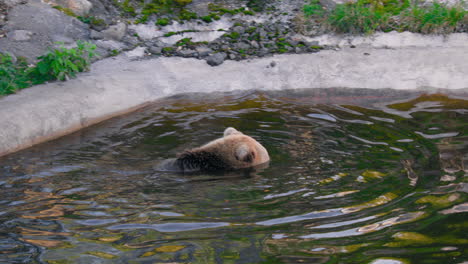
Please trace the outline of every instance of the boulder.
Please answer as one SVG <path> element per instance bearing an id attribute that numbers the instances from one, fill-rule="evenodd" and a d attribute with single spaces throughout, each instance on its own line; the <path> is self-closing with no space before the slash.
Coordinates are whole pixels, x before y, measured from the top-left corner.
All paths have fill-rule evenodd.
<path id="1" fill-rule="evenodd" d="M 75 15 L 80 16 L 84 16 L 88 15 L 90 11 L 93 6 L 92 3 L 87 0 L 53 0 L 49 1 L 45 1 L 55 6 L 60 6 L 68 9 L 72 11 Z"/>
<path id="2" fill-rule="evenodd" d="M 151 54 L 155 54 L 158 55 L 162 53 L 162 47 L 156 46 L 152 46 L 148 48 L 148 50 Z"/>
<path id="3" fill-rule="evenodd" d="M 127 26 L 125 23 L 121 22 L 111 26 L 108 29 L 101 31 L 102 35 L 105 40 L 113 40 L 120 41 L 124 37 L 127 30 Z"/>
<path id="4" fill-rule="evenodd" d="M 190 57 L 194 57 L 198 54 L 197 53 L 195 50 L 187 49 L 180 49 L 182 50 L 178 50 L 176 54 L 179 56 L 187 58 Z"/>
<path id="5" fill-rule="evenodd" d="M 199 57 L 202 58 L 206 57 L 207 56 L 213 52 L 213 50 L 205 46 L 198 46 L 200 47 L 196 47 L 196 51 L 197 51 Z"/>
<path id="6" fill-rule="evenodd" d="M 212 55 L 209 56 L 205 59 L 207 63 L 211 66 L 217 66 L 223 63 L 227 56 L 227 54 L 222 52 L 218 53 L 216 53 Z"/>
<path id="7" fill-rule="evenodd" d="M 87 40 L 89 35 L 89 30 L 88 26 L 75 18 L 69 16 L 39 1 L 31 1 L 26 4 L 14 6 L 9 12 L 7 22 L 3 29 L 7 32 L 7 38 L 0 38 L 0 46 L 3 51 L 10 52 L 15 55 L 25 57 L 30 61 L 35 61 L 36 57 L 43 55 L 47 50 L 47 48 L 52 47 L 57 40 L 66 40 L 73 43 L 78 39 Z"/>

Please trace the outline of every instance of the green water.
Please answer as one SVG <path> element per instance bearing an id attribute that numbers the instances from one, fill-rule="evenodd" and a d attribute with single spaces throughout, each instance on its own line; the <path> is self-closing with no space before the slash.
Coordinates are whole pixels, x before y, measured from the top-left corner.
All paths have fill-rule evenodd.
<path id="1" fill-rule="evenodd" d="M 1 158 L 0 169 L 0 263 L 363 263 L 386 264 L 413 263 L 466 263 L 468 259 L 467 183 L 468 147 L 468 101 L 442 95 L 418 97 L 418 92 L 324 89 L 319 90 L 272 93 L 256 92 L 208 95 L 198 94 L 165 99 L 134 113 L 113 119 L 71 135 Z M 268 149 L 272 160 L 268 167 L 254 171 L 238 171 L 212 175 L 184 175 L 156 172 L 152 167 L 188 148 L 195 147 L 222 136 L 223 129 L 232 126 L 255 138 Z M 401 104 L 388 105 L 396 100 Z"/>

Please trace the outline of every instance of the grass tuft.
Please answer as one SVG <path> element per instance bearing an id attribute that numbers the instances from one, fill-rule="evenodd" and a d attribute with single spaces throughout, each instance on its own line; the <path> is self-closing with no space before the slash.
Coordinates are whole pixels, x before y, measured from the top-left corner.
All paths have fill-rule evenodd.
<path id="1" fill-rule="evenodd" d="M 336 5 L 334 9 L 328 12 L 320 4 L 319 0 L 311 0 L 309 4 L 303 6 L 303 14 L 310 19 L 315 19 L 319 18 L 337 32 L 359 34 L 361 33 L 370 34 L 380 30 L 385 32 L 395 30 L 402 31 L 406 30 L 408 31 L 428 34 L 432 33 L 441 34 L 445 34 L 465 30 L 468 28 L 468 11 L 464 10 L 462 6 L 450 6 L 436 2 L 426 6 L 410 5 L 409 0 L 360 0 Z"/>

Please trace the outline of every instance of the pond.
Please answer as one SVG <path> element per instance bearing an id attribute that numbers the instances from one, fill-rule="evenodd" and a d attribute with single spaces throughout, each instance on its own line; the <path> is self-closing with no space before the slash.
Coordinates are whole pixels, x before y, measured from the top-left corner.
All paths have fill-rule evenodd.
<path id="1" fill-rule="evenodd" d="M 413 91 L 347 89 L 316 89 L 279 92 L 248 92 L 183 95 L 165 99 L 130 114 L 109 120 L 67 136 L 0 158 L 0 263 L 323 263 L 362 263 L 385 264 L 414 263 L 467 263 L 468 259 L 467 183 L 468 147 L 468 101 L 453 95 L 436 94 L 426 95 Z M 269 150 L 271 161 L 267 168 L 210 174 L 183 175 L 153 170 L 156 165 L 186 149 L 199 146 L 222 135 L 224 129 L 231 126 L 258 140 Z"/>

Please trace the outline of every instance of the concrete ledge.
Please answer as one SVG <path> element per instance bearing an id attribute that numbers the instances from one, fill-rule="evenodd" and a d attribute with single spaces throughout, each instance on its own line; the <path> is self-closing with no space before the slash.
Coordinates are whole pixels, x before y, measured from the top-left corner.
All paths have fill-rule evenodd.
<path id="1" fill-rule="evenodd" d="M 313 54 L 285 55 L 240 62 L 228 61 L 217 67 L 211 67 L 203 61 L 173 57 L 133 61 L 123 55 L 118 57 L 102 60 L 93 65 L 90 73 L 81 74 L 79 78 L 66 82 L 51 83 L 24 90 L 14 95 L 0 98 L 0 156 L 67 134 L 106 119 L 132 110 L 160 98 L 180 93 L 225 91 L 254 89 L 263 90 L 273 90 L 303 88 L 330 88 L 335 87 L 366 88 L 421 89 L 432 91 L 439 88 L 450 89 L 468 89 L 468 43 L 463 47 L 431 48 L 408 47 L 397 49 L 344 48 L 339 51 L 328 50 Z"/>

